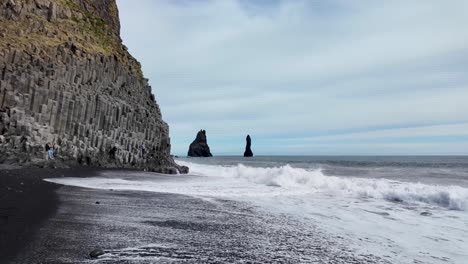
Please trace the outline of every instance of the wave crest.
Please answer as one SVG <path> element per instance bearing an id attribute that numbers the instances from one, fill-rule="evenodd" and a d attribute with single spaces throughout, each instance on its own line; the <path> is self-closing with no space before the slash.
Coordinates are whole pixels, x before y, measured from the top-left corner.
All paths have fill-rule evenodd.
<path id="1" fill-rule="evenodd" d="M 346 177 L 327 176 L 323 174 L 321 169 L 311 170 L 296 168 L 287 165 L 279 167 L 269 167 L 265 168 L 257 167 L 251 167 L 240 164 L 232 166 L 207 165 L 177 160 L 178 164 L 190 167 L 191 174 L 206 176 L 236 178 L 242 179 L 253 183 L 286 188 L 302 188 L 311 192 L 322 193 L 335 196 L 340 195 L 361 198 L 372 198 L 383 199 L 394 202 L 407 203 L 423 203 L 442 207 L 454 210 L 468 210 L 468 189 L 457 186 L 447 186 L 431 185 L 419 183 L 403 182 L 385 179 L 378 179 Z"/>

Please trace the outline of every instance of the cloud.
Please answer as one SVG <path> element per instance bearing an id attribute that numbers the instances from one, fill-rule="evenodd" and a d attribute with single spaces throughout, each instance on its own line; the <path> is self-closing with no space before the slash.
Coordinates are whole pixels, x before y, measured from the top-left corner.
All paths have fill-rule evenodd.
<path id="1" fill-rule="evenodd" d="M 468 122 L 463 124 L 451 124 L 443 125 L 425 126 L 415 127 L 399 128 L 383 129 L 372 131 L 358 132 L 354 132 L 341 134 L 299 138 L 289 139 L 284 139 L 288 141 L 315 142 L 322 142 L 350 140 L 373 140 L 377 139 L 382 140 L 413 138 L 442 137 L 452 136 L 453 137 L 468 137 Z"/>
<path id="2" fill-rule="evenodd" d="M 258 143 L 258 151 L 275 155 L 275 150 L 262 145 L 262 140 L 294 154 L 297 149 L 292 144 L 309 144 L 306 138 L 349 133 L 349 138 L 360 132 L 361 145 L 352 147 L 337 139 L 328 141 L 330 153 L 354 152 L 358 154 L 371 152 L 375 139 L 368 131 L 385 134 L 392 128 L 416 129 L 451 124 L 463 129 L 468 120 L 468 74 L 468 31 L 463 28 L 468 22 L 468 2 L 460 0 L 447 2 L 435 1 L 346 1 L 342 0 L 322 1 L 258 1 L 236 0 L 217 1 L 207 0 L 190 1 L 140 0 L 137 5 L 131 1 L 119 0 L 123 40 L 133 55 L 142 62 L 144 73 L 149 78 L 164 118 L 170 125 L 174 153 L 184 153 L 198 130 L 202 128 L 207 129 L 209 140 L 217 144 L 215 148 L 219 153 L 239 153 L 246 133 L 252 134 Z M 395 142 L 383 143 L 377 154 L 394 153 L 396 148 L 415 153 L 437 153 L 441 149 L 448 154 L 453 145 L 443 142 L 432 142 L 418 148 L 402 148 L 401 143 L 409 146 L 410 142 Z M 396 129 L 393 139 L 409 131 Z M 422 130 L 415 139 L 433 135 Z M 318 153 L 318 149 L 310 149 L 306 154 Z M 438 141 L 442 135 L 436 135 L 431 140 Z"/>

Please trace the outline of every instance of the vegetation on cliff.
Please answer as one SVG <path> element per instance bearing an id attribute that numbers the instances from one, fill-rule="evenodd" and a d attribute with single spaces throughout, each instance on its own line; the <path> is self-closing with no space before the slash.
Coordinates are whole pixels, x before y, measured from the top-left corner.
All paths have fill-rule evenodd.
<path id="1" fill-rule="evenodd" d="M 58 0 L 54 1 L 46 0 L 0 0 L 4 14 L 0 18 L 0 48 L 7 48 L 12 47 L 26 51 L 30 50 L 34 47 L 40 49 L 54 48 L 65 43 L 72 44 L 78 54 L 84 53 L 95 55 L 114 56 L 118 61 L 127 66 L 129 71 L 135 73 L 142 79 L 143 77 L 140 63 L 129 54 L 120 37 L 120 24 L 118 18 L 118 10 L 114 0 L 95 1 L 89 0 Z"/>

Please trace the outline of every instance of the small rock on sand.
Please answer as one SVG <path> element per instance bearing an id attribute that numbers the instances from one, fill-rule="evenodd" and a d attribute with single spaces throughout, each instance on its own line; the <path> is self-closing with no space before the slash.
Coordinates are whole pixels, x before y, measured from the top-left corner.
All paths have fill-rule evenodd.
<path id="1" fill-rule="evenodd" d="M 106 253 L 101 249 L 96 249 L 94 250 L 89 254 L 91 258 L 96 258 Z"/>

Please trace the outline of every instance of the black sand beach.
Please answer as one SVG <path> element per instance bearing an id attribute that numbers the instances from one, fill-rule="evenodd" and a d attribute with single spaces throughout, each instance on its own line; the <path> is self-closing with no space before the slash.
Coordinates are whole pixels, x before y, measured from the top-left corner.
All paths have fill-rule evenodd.
<path id="1" fill-rule="evenodd" d="M 50 172 L 43 170 L 0 170 L 0 259 L 7 260 L 15 254 L 25 242 L 29 240 L 37 227 L 51 215 L 54 213 L 57 207 L 57 198 L 54 190 L 58 187 L 53 184 L 42 181 L 42 178 L 48 176 Z"/>
<path id="2" fill-rule="evenodd" d="M 43 181 L 44 178 L 53 177 L 62 177 L 66 176 L 82 177 L 86 175 L 92 175 L 93 169 L 79 168 L 81 169 L 42 169 L 36 168 L 22 169 L 8 168 L 4 165 L 0 170 L 0 262 L 3 263 L 9 260 L 23 248 L 32 238 L 42 224 L 46 223 L 48 218 L 52 216 L 56 211 L 58 207 L 58 198 L 55 190 L 60 186 Z"/>
<path id="3" fill-rule="evenodd" d="M 385 261 L 373 256 L 355 254 L 344 246 L 338 238 L 331 237 L 312 226 L 306 226 L 285 215 L 272 215 L 262 212 L 248 204 L 225 200 L 209 200 L 180 195 L 132 191 L 97 190 L 55 185 L 40 180 L 45 177 L 60 177 L 92 175 L 96 171 L 90 170 L 15 170 L 2 173 L 2 185 L 20 191 L 6 197 L 10 200 L 8 208 L 19 208 L 14 213 L 8 213 L 8 222 L 2 224 L 2 229 L 7 235 L 2 237 L 2 252 L 1 263 L 97 263 L 189 263 L 385 263 Z M 107 253 L 96 260 L 90 259 L 89 253 L 98 247 Z M 185 176 L 166 176 L 152 173 L 152 177 L 181 177 L 181 181 Z"/>

